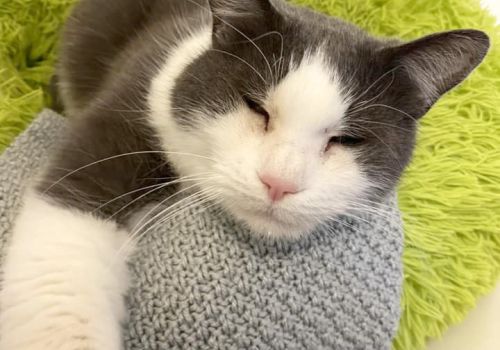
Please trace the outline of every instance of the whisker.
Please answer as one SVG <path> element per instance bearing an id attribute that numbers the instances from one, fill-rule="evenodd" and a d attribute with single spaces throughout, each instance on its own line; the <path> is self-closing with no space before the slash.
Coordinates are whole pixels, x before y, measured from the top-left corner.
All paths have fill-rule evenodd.
<path id="1" fill-rule="evenodd" d="M 213 17 L 220 21 L 234 30 L 235 32 L 239 34 L 251 43 L 257 50 L 261 55 L 266 63 L 268 68 L 272 78 L 273 76 L 273 72 L 269 61 L 262 50 L 260 48 L 253 40 L 237 28 L 230 23 L 226 21 L 212 12 L 210 9 L 199 4 L 192 0 L 186 0 L 188 1 L 192 4 L 197 6 L 207 11 L 212 14 Z"/>
<path id="2" fill-rule="evenodd" d="M 387 108 L 400 113 L 406 116 L 412 120 L 416 122 L 418 122 L 418 120 L 417 119 L 406 112 L 403 111 L 395 107 L 383 104 L 374 104 L 364 107 L 357 111 L 357 112 L 371 108 L 378 107 L 380 107 Z"/>
<path id="3" fill-rule="evenodd" d="M 118 251 L 117 254 L 119 254 L 129 246 L 135 244 L 135 242 L 139 242 L 147 233 L 166 222 L 167 220 L 160 219 L 162 221 L 157 222 L 140 234 L 130 238 L 126 241 Z M 195 202 L 189 203 L 182 208 L 177 210 L 171 214 L 173 216 L 177 215 L 183 211 L 189 210 L 191 208 L 197 206 L 203 206 L 207 202 L 214 201 L 210 198 L 206 198 Z M 208 206 L 204 206 L 200 212 L 204 212 L 211 208 L 220 204 L 221 203 L 217 202 L 217 201 Z M 178 224 L 171 228 L 175 228 L 182 223 L 180 221 Z"/>
<path id="4" fill-rule="evenodd" d="M 332 216 L 327 219 L 327 220 L 320 222 L 319 228 L 323 228 L 324 229 L 328 232 L 332 234 L 336 234 L 337 233 L 331 225 L 328 225 L 333 222 L 334 223 L 341 226 L 344 226 L 356 232 L 359 230 L 352 225 L 346 222 L 339 219 L 338 217 Z"/>
<path id="5" fill-rule="evenodd" d="M 398 69 L 404 67 L 401 65 L 399 65 L 384 73 L 371 84 L 363 93 L 356 97 L 355 103 L 365 95 L 381 80 L 389 74 L 390 74 L 397 70 Z"/>
<path id="6" fill-rule="evenodd" d="M 112 112 L 127 113 L 148 113 L 152 111 L 149 109 L 113 109 L 109 108 L 99 107 L 100 110 L 108 111 Z"/>
<path id="7" fill-rule="evenodd" d="M 185 204 L 179 208 L 172 212 L 167 214 L 166 216 L 161 218 L 155 223 L 154 223 L 138 236 L 138 240 L 147 232 L 163 224 L 180 213 L 189 209 L 195 206 L 199 206 L 205 203 L 209 202 L 218 197 L 218 193 L 207 194 L 205 193 L 199 193 L 199 195 L 195 202 L 190 202 Z"/>
<path id="8" fill-rule="evenodd" d="M 358 203 L 352 203 L 347 212 L 345 215 L 360 218 L 362 218 L 358 215 L 355 214 L 358 213 L 361 215 L 368 214 L 383 218 L 388 219 L 392 218 L 393 216 L 390 211 L 386 211 L 379 209 L 367 206 L 361 205 Z"/>
<path id="9" fill-rule="evenodd" d="M 146 186 L 127 192 L 115 197 L 112 199 L 100 205 L 94 209 L 93 208 L 92 213 L 98 212 L 100 210 L 110 204 L 123 198 L 127 196 L 135 193 L 153 188 L 156 190 L 158 187 L 162 187 L 166 184 L 156 184 L 152 185 Z M 116 214 L 114 214 L 109 218 L 111 218 Z"/>
<path id="10" fill-rule="evenodd" d="M 360 125 L 356 125 L 356 128 L 359 128 L 366 131 L 370 133 L 374 136 L 384 145 L 385 145 L 393 157 L 399 165 L 402 170 L 404 167 L 402 163 L 401 163 L 397 154 L 382 138 L 373 131 L 371 129 L 364 127 Z"/>
<path id="11" fill-rule="evenodd" d="M 356 121 L 359 121 L 365 123 L 381 125 L 395 128 L 407 132 L 411 132 L 412 130 L 405 128 L 399 127 L 399 126 L 387 123 L 379 122 L 363 119 L 356 119 Z"/>
<path id="12" fill-rule="evenodd" d="M 132 235 L 137 231 L 138 231 L 142 230 L 144 226 L 148 224 L 151 220 L 155 220 L 157 217 L 161 215 L 161 213 L 159 213 L 155 215 L 149 220 L 145 223 L 143 224 L 144 219 L 154 212 L 157 209 L 162 205 L 172 198 L 193 188 L 199 185 L 200 184 L 194 184 L 192 185 L 187 187 L 169 196 L 161 201 L 144 215 L 142 219 L 138 221 L 131 231 Z M 179 201 L 188 200 L 191 196 L 195 195 L 193 194 Z M 196 192 L 194 193 L 196 194 L 202 192 L 200 191 Z M 202 182 L 203 183 L 207 181 Z M 141 225 L 140 227 L 138 226 Z"/>
<path id="13" fill-rule="evenodd" d="M 277 84 L 278 82 L 276 78 L 279 78 L 281 75 L 281 71 L 280 73 L 279 66 L 277 68 L 276 65 L 282 61 L 284 57 L 284 38 L 282 34 L 280 32 L 276 31 L 270 31 L 255 38 L 252 40 L 256 41 L 262 38 L 270 35 L 275 34 L 279 36 L 281 41 L 280 56 L 280 58 L 274 62 L 273 67 L 275 68 L 274 77 L 273 82 L 274 80 L 274 84 Z"/>
<path id="14" fill-rule="evenodd" d="M 370 99 L 368 100 L 362 101 L 356 104 L 354 109 L 350 111 L 349 111 L 348 115 L 356 113 L 360 108 L 376 100 L 386 92 L 394 82 L 395 78 L 394 74 L 393 73 L 391 80 L 383 90 L 379 93 Z"/>
<path id="15" fill-rule="evenodd" d="M 139 233 L 154 221 L 157 217 L 162 215 L 170 209 L 174 207 L 184 200 L 180 200 L 167 208 L 161 211 L 160 213 L 156 214 L 151 218 L 146 220 L 147 217 L 154 211 L 151 210 L 144 214 L 137 224 L 135 225 L 126 241 L 119 249 L 117 253 L 120 254 L 124 250 L 128 249 L 130 243 L 137 241 L 136 237 L 141 234 Z M 145 220 L 147 221 L 142 225 L 141 225 L 139 229 L 135 229 L 139 224 Z M 159 207 L 157 206 L 152 210 L 155 210 Z M 193 197 L 195 195 L 191 195 L 189 198 Z M 196 193 L 197 196 L 201 193 Z"/>
<path id="16" fill-rule="evenodd" d="M 127 249 L 129 244 L 133 242 L 138 241 L 143 237 L 145 233 L 150 231 L 154 227 L 158 227 L 158 222 L 154 223 L 159 217 L 161 222 L 165 222 L 161 216 L 165 215 L 168 211 L 172 209 L 176 209 L 174 212 L 170 213 L 167 217 L 169 218 L 188 208 L 197 204 L 203 200 L 208 199 L 202 197 L 207 195 L 203 191 L 199 191 L 182 199 L 162 210 L 149 219 L 137 229 L 136 228 L 138 225 L 135 226 L 126 242 L 122 246 L 118 251 L 119 254 L 122 251 Z M 144 215 L 140 221 L 141 222 L 150 215 L 154 211 L 150 210 Z M 197 202 L 189 202 L 186 204 L 183 202 L 189 201 L 197 198 Z M 181 207 L 177 209 L 176 208 L 177 205 L 184 203 Z M 155 210 L 159 207 L 157 206 L 153 209 Z M 145 231 L 141 233 L 145 229 Z"/>
<path id="17" fill-rule="evenodd" d="M 194 177 L 198 175 L 190 175 L 174 180 L 164 183 L 158 184 L 151 186 L 144 187 L 138 190 L 135 190 L 130 192 L 114 198 L 113 200 L 109 201 L 101 206 L 94 210 L 98 210 L 103 207 L 132 193 L 138 192 L 138 191 L 154 187 L 153 189 L 141 195 L 129 202 L 114 213 L 108 218 L 110 219 L 114 217 L 124 210 L 143 198 L 156 191 L 158 191 L 166 187 L 171 185 L 208 179 L 207 177 Z"/>
<path id="18" fill-rule="evenodd" d="M 239 60 L 245 64 L 253 70 L 260 78 L 263 81 L 264 85 L 267 85 L 267 81 L 264 78 L 261 73 L 259 73 L 255 67 L 254 67 L 248 62 L 242 58 L 236 55 L 223 50 L 215 49 L 211 49 L 208 51 L 212 51 L 222 53 Z"/>
<path id="19" fill-rule="evenodd" d="M 153 154 L 176 155 L 183 155 L 196 157 L 212 161 L 212 162 L 216 162 L 216 160 L 208 157 L 191 153 L 183 152 L 178 152 L 156 151 L 139 151 L 133 152 L 125 153 L 108 157 L 88 164 L 84 166 L 78 168 L 61 177 L 61 178 L 52 184 L 46 189 L 42 192 L 45 194 L 62 181 L 80 171 L 92 166 L 108 161 L 129 156 L 145 154 Z"/>

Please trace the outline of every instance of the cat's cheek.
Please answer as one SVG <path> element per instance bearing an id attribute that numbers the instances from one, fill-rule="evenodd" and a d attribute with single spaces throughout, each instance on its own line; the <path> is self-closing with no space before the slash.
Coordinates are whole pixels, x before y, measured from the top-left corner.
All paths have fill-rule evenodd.
<path id="1" fill-rule="evenodd" d="M 334 147 L 324 154 L 321 160 L 321 164 L 316 175 L 317 187 L 322 187 L 322 191 L 335 201 L 336 206 L 340 208 L 348 208 L 351 202 L 360 199 L 370 189 L 371 185 L 370 181 L 357 160 L 355 151 L 344 147 Z"/>
<path id="2" fill-rule="evenodd" d="M 209 125 L 205 126 L 205 132 L 207 136 L 208 143 L 207 147 L 211 148 L 214 154 L 218 155 L 219 160 L 223 162 L 227 161 L 226 157 L 233 158 L 245 158 L 247 159 L 252 157 L 252 153 L 256 152 L 256 147 L 261 143 L 265 133 L 264 129 L 265 125 L 263 121 L 251 114 L 239 111 L 236 111 L 232 113 L 224 116 L 218 116 L 214 122 Z"/>

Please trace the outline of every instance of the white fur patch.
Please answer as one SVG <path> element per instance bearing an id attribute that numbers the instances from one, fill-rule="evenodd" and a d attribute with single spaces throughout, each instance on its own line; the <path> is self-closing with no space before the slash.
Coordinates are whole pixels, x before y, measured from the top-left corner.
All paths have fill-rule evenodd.
<path id="1" fill-rule="evenodd" d="M 203 162 L 203 159 L 198 157 L 189 157 L 183 153 L 191 152 L 189 146 L 184 147 L 184 136 L 173 119 L 171 109 L 171 102 L 170 97 L 174 88 L 176 80 L 189 65 L 198 57 L 210 48 L 212 36 L 211 28 L 207 27 L 180 42 L 177 47 L 171 50 L 171 54 L 167 57 L 165 63 L 157 75 L 152 81 L 148 101 L 149 107 L 151 111 L 150 116 L 150 122 L 157 131 L 160 136 L 164 150 L 171 152 L 168 158 L 178 166 L 188 169 L 198 168 L 198 163 Z M 186 169 L 176 169 L 182 172 Z M 193 173 L 188 170 L 187 173 Z"/>
<path id="2" fill-rule="evenodd" d="M 348 107 L 348 96 L 343 96 L 343 90 L 333 68 L 326 64 L 321 52 L 306 55 L 301 62 L 291 69 L 287 76 L 267 93 L 264 107 L 270 114 L 269 130 L 265 131 L 263 119 L 250 110 L 243 102 L 237 109 L 225 115 L 200 116 L 200 122 L 196 129 L 187 131 L 179 127 L 174 120 L 169 99 L 174 87 L 173 82 L 192 61 L 210 47 L 210 35 L 209 31 L 194 36 L 184 41 L 166 60 L 159 74 L 155 77 L 149 98 L 152 124 L 159 131 L 165 150 L 172 152 L 190 153 L 198 156 L 172 154 L 168 157 L 181 176 L 203 174 L 212 178 L 199 183 L 199 187 L 217 195 L 218 199 L 226 209 L 256 232 L 277 236 L 295 236 L 310 232 L 314 227 L 347 210 L 369 187 L 369 183 L 356 162 L 354 151 L 341 146 L 325 151 L 329 138 L 341 134 L 343 117 Z M 259 179 L 259 174 L 267 174 L 297 185 L 299 193 L 286 196 L 281 202 L 272 204 L 267 195 L 267 188 Z"/>
<path id="3" fill-rule="evenodd" d="M 78 350 L 82 349 L 103 350 L 117 350 L 122 348 L 121 324 L 126 314 L 123 297 L 128 285 L 124 254 L 118 256 L 117 252 L 124 242 L 126 234 L 118 229 L 115 224 L 96 219 L 90 215 L 52 205 L 34 194 L 29 194 L 15 225 L 11 245 L 5 262 L 3 288 L 0 294 L 0 349 L 19 350 Z"/>
<path id="4" fill-rule="evenodd" d="M 269 93 L 267 107 L 275 117 L 275 123 L 279 125 L 279 132 L 284 133 L 288 131 L 294 134 L 301 131 L 305 133 L 308 131 L 312 133 L 326 129 L 333 130 L 340 128 L 344 114 L 349 106 L 346 102 L 347 96 L 342 96 L 340 83 L 334 70 L 326 65 L 321 53 L 307 55 L 297 67 L 292 67 L 288 75 Z"/>

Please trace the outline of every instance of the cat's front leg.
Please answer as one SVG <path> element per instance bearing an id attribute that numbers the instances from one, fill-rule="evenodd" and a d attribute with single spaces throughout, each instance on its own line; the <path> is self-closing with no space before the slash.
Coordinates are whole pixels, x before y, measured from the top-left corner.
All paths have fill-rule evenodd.
<path id="1" fill-rule="evenodd" d="M 125 232 L 119 229 L 115 223 L 96 218 L 90 214 L 52 204 L 40 195 L 31 193 L 26 196 L 23 207 L 15 225 L 11 244 L 4 267 L 4 279 L 0 297 L 0 350 L 117 350 L 122 348 L 121 326 L 126 314 L 123 297 L 127 287 L 126 253 L 122 248 L 126 238 Z"/>

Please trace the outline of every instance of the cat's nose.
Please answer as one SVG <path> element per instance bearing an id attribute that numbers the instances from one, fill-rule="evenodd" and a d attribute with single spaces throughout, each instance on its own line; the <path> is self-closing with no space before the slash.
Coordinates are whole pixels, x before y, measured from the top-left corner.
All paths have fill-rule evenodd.
<path id="1" fill-rule="evenodd" d="M 285 180 L 275 176 L 265 174 L 259 176 L 260 180 L 266 187 L 268 191 L 268 195 L 272 202 L 277 202 L 281 200 L 286 196 L 290 194 L 294 194 L 298 192 L 298 186 L 292 182 Z"/>

